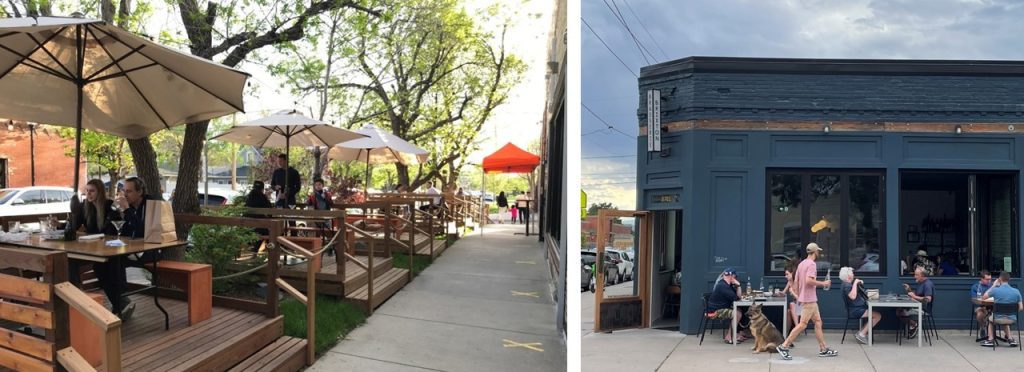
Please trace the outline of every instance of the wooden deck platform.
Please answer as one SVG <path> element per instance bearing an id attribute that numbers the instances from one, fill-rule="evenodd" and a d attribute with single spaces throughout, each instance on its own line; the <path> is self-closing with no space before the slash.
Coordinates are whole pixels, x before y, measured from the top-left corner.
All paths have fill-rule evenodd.
<path id="1" fill-rule="evenodd" d="M 305 348 L 306 340 L 283 337 L 283 317 L 268 318 L 262 314 L 215 307 L 211 318 L 189 327 L 186 302 L 161 297 L 160 302 L 170 315 L 170 330 L 163 330 L 163 316 L 155 306 L 152 297 L 145 295 L 133 295 L 132 300 L 137 306 L 132 318 L 122 325 L 122 362 L 124 371 L 224 371 L 242 366 L 243 370 L 296 371 L 305 366 Z"/>
<path id="2" fill-rule="evenodd" d="M 352 262 L 346 262 L 344 283 L 339 283 L 337 279 L 338 267 L 335 257 L 324 255 L 321 269 L 317 274 L 317 292 L 341 297 L 343 289 L 345 294 L 350 294 L 362 286 L 366 285 L 368 276 L 366 271 Z M 303 263 L 284 266 L 279 270 L 279 276 L 300 290 L 304 290 L 307 266 Z M 378 276 L 392 267 L 392 258 L 374 257 L 374 272 Z M 358 260 L 365 264 L 368 260 L 366 256 L 357 256 Z"/>
<path id="3" fill-rule="evenodd" d="M 430 237 L 420 234 L 416 234 L 414 242 L 415 246 L 415 255 L 420 256 L 431 256 Z M 436 258 L 440 256 L 442 252 L 446 249 L 446 242 L 443 240 L 434 240 L 433 245 L 433 254 L 432 258 Z M 409 232 L 404 232 L 399 240 L 406 244 L 409 240 Z M 375 239 L 376 241 L 377 247 L 381 247 L 385 242 L 383 236 L 380 236 Z M 357 248 L 356 251 L 361 254 L 366 254 L 365 250 Z M 361 240 L 357 238 L 357 242 Z M 384 249 L 377 248 L 382 251 Z M 399 249 L 395 251 L 401 252 Z"/>

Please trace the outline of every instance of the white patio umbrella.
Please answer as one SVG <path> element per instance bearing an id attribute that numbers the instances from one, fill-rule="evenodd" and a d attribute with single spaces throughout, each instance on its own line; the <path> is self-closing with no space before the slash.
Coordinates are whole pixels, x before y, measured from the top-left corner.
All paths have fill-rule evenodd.
<path id="1" fill-rule="evenodd" d="M 0 113 L 8 118 L 76 128 L 74 190 L 78 187 L 81 129 L 88 129 L 125 138 L 142 138 L 162 129 L 185 123 L 210 119 L 243 110 L 242 93 L 248 74 L 216 63 L 167 48 L 102 21 L 77 17 L 0 18 Z"/>
<path id="2" fill-rule="evenodd" d="M 210 139 L 214 139 L 259 147 L 289 148 L 294 145 L 303 147 L 316 146 L 332 146 L 343 142 L 366 137 L 366 135 L 340 128 L 324 122 L 304 116 L 294 110 L 285 110 L 266 117 L 236 125 L 223 133 Z M 286 158 L 284 186 L 288 186 L 288 166 Z"/>
<path id="3" fill-rule="evenodd" d="M 428 157 L 428 152 L 387 131 L 381 129 L 372 124 L 368 124 L 355 132 L 368 136 L 367 137 L 349 141 L 336 145 L 329 150 L 328 157 L 330 159 L 345 161 L 363 161 L 367 163 L 366 180 L 364 187 L 364 194 L 370 182 L 370 165 L 400 163 L 406 165 L 415 165 L 426 161 Z"/>

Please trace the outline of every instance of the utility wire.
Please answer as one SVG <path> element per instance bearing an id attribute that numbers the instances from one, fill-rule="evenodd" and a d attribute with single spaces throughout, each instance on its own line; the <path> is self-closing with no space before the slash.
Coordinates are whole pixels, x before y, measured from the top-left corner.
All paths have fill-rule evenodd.
<path id="1" fill-rule="evenodd" d="M 608 128 L 603 128 L 601 129 L 595 130 L 590 132 L 581 134 L 581 137 L 605 131 Z"/>
<path id="2" fill-rule="evenodd" d="M 609 0 L 603 0 L 606 6 L 620 24 L 626 31 L 629 37 L 631 38 L 638 49 L 642 57 L 647 65 L 652 64 L 645 53 L 645 48 L 636 37 L 632 32 L 622 16 L 620 12 L 617 11 L 617 5 L 614 6 L 607 1 Z M 646 51 L 648 55 L 651 52 Z"/>
<path id="3" fill-rule="evenodd" d="M 586 21 L 586 20 L 581 17 L 582 21 L 587 27 L 597 38 L 626 69 L 636 78 L 638 78 L 635 72 L 623 61 L 614 51 L 596 32 Z"/>
<path id="4" fill-rule="evenodd" d="M 660 46 L 656 39 L 654 38 L 644 24 L 644 23 L 637 15 L 633 10 L 631 6 L 628 1 L 623 1 L 627 8 L 637 21 L 645 32 L 649 37 L 655 45 L 658 50 L 662 53 L 666 60 L 669 60 L 670 58 Z"/>
<path id="5" fill-rule="evenodd" d="M 585 104 L 581 103 L 584 108 L 600 121 L 605 124 L 608 128 L 617 132 L 631 139 L 635 137 L 633 137 L 610 124 L 598 115 Z"/>

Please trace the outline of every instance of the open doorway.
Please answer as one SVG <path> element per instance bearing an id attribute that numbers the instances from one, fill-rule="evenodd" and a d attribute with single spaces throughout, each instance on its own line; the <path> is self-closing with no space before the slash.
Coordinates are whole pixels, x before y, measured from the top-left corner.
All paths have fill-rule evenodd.
<path id="1" fill-rule="evenodd" d="M 682 264 L 682 210 L 677 210 L 652 211 L 653 239 L 651 286 L 652 290 L 651 307 L 652 328 L 677 331 L 679 322 L 680 297 L 681 293 L 679 281 Z"/>
<path id="2" fill-rule="evenodd" d="M 900 214 L 900 235 L 901 275 L 912 275 L 916 266 L 930 268 L 934 276 L 974 276 L 983 269 L 994 273 L 1004 271 L 1017 272 L 1019 255 L 1016 249 L 1018 236 L 1017 188 L 1018 176 L 1016 172 L 903 171 L 901 175 Z"/>

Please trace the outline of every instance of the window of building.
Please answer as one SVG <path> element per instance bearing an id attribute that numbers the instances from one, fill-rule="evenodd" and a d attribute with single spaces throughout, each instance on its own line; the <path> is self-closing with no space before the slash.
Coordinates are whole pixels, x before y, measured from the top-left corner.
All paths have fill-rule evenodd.
<path id="1" fill-rule="evenodd" d="M 900 235 L 901 275 L 912 275 L 916 266 L 928 267 L 936 276 L 972 276 L 982 270 L 1018 272 L 1019 251 L 1015 249 L 1018 239 L 1017 223 L 1018 217 L 1017 172 L 935 171 L 902 171 L 900 186 Z"/>
<path id="2" fill-rule="evenodd" d="M 804 249 L 809 242 L 816 242 L 823 250 L 817 261 L 818 269 L 823 272 L 829 269 L 838 272 L 839 267 L 850 266 L 860 274 L 873 275 L 884 273 L 884 235 L 882 223 L 884 216 L 884 185 L 882 171 L 870 170 L 838 170 L 774 169 L 767 172 L 766 239 L 766 273 L 781 276 L 787 261 L 805 257 Z"/>

